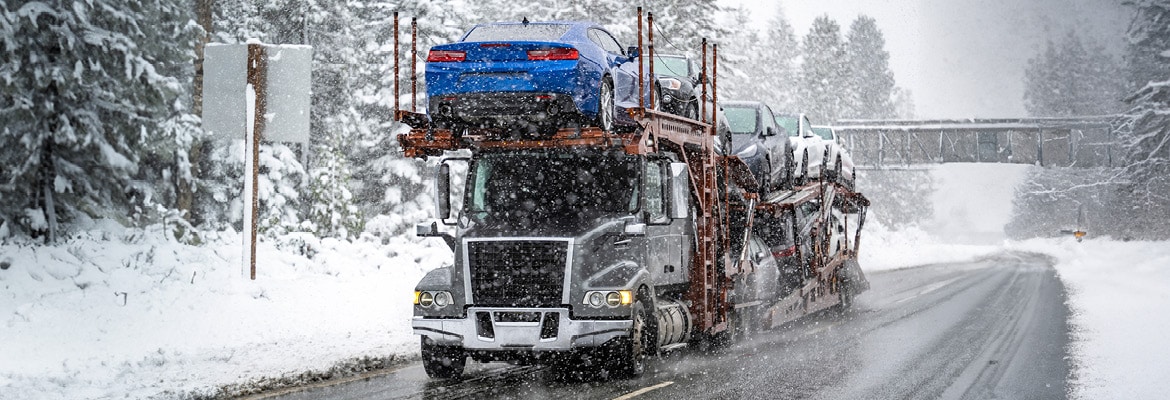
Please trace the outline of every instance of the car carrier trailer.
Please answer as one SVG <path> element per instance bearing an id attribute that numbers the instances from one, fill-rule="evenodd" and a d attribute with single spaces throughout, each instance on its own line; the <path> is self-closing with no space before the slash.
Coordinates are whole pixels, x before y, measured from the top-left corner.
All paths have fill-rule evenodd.
<path id="1" fill-rule="evenodd" d="M 645 359 L 671 349 L 707 343 L 727 343 L 737 329 L 774 327 L 826 308 L 849 305 L 851 296 L 869 287 L 856 261 L 859 232 L 846 247 L 829 252 L 831 210 L 857 216 L 858 232 L 869 202 L 862 195 L 831 182 L 821 181 L 776 193 L 759 194 L 743 188 L 757 188 L 750 171 L 737 157 L 719 153 L 713 113 L 702 112 L 702 120 L 691 120 L 645 107 L 627 110 L 639 127 L 629 132 L 606 131 L 596 127 L 573 126 L 536 138 L 490 130 L 455 132 L 430 126 L 426 115 L 396 109 L 396 118 L 413 128 L 398 137 L 404 156 L 439 159 L 436 177 L 437 221 L 418 225 L 417 235 L 443 238 L 454 253 L 454 264 L 432 269 L 416 286 L 412 327 L 420 337 L 424 369 L 434 379 L 461 376 L 466 360 L 538 362 L 569 368 L 585 365 L 597 366 L 621 376 L 637 376 L 643 372 Z M 807 238 L 812 245 L 798 286 L 789 290 L 759 290 L 760 284 L 745 284 L 762 271 L 746 254 L 757 216 L 780 216 L 815 202 L 823 211 L 814 234 Z M 452 163 L 467 163 L 462 201 L 452 202 Z M 710 83 L 712 111 L 717 84 L 703 81 L 703 98 Z M 702 70 L 707 71 L 706 44 L 704 40 Z M 762 283 L 780 286 L 777 279 Z M 710 77 L 718 70 L 713 60 Z"/>

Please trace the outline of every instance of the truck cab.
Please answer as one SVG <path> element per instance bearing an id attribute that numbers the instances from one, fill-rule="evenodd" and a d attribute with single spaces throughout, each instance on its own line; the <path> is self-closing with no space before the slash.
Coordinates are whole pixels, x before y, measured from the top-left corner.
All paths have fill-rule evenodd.
<path id="1" fill-rule="evenodd" d="M 480 361 L 513 360 L 550 360 L 574 356 L 593 356 L 608 350 L 631 357 L 610 357 L 618 370 L 635 375 L 641 372 L 641 358 L 661 345 L 685 340 L 686 323 L 657 315 L 673 310 L 680 320 L 686 312 L 680 300 L 689 283 L 688 268 L 695 240 L 687 166 L 664 156 L 631 155 L 619 150 L 587 149 L 528 149 L 476 152 L 467 162 L 467 172 L 461 204 L 451 219 L 450 184 L 438 184 L 439 216 L 453 233 L 440 232 L 438 222 L 420 226 L 419 235 L 444 237 L 454 252 L 454 265 L 431 270 L 416 287 L 413 328 L 422 338 L 424 365 L 431 377 L 452 377 L 460 375 L 467 356 Z M 437 182 L 451 182 L 449 161 L 441 164 Z"/>

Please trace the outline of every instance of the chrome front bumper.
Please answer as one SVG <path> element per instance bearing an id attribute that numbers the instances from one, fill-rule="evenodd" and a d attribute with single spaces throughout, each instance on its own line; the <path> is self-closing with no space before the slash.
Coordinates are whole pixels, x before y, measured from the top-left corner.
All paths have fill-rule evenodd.
<path id="1" fill-rule="evenodd" d="M 441 345 L 457 345 L 469 350 L 519 350 L 552 351 L 588 347 L 598 347 L 615 338 L 629 335 L 632 324 L 632 320 L 570 320 L 568 308 L 512 308 L 470 307 L 466 318 L 452 319 L 431 319 L 415 316 L 412 323 L 414 333 L 426 336 Z M 555 327 L 551 323 L 550 319 L 555 319 Z"/>

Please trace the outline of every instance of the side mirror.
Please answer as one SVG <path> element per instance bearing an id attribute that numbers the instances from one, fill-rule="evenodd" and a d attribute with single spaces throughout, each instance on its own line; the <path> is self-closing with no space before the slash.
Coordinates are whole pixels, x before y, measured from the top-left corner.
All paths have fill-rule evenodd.
<path id="1" fill-rule="evenodd" d="M 689 217 L 689 184 L 688 167 L 686 163 L 670 163 L 670 185 L 671 189 L 670 208 L 669 212 L 672 219 L 683 219 Z"/>
<path id="2" fill-rule="evenodd" d="M 646 223 L 640 223 L 626 222 L 623 228 L 623 234 L 627 236 L 633 236 L 640 237 L 646 235 Z"/>
<path id="3" fill-rule="evenodd" d="M 416 236 L 421 237 L 433 237 L 440 236 L 440 231 L 439 231 L 437 222 L 433 222 L 429 223 L 422 223 L 416 224 Z"/>
<path id="4" fill-rule="evenodd" d="M 767 127 L 766 127 L 764 132 L 764 136 L 771 136 L 775 135 L 775 131 L 773 127 L 769 126 Z"/>
<path id="5" fill-rule="evenodd" d="M 450 188 L 450 165 L 445 163 L 439 164 L 435 184 L 435 189 L 437 218 L 441 220 L 449 219 L 451 210 Z"/>
<path id="6" fill-rule="evenodd" d="M 423 237 L 438 237 L 442 238 L 452 251 L 455 251 L 456 245 L 457 244 L 455 238 L 450 234 L 439 231 L 437 222 L 431 222 L 430 224 L 424 223 L 416 224 L 416 236 Z"/>
<path id="7" fill-rule="evenodd" d="M 637 59 L 641 54 L 640 49 L 636 46 L 630 46 L 627 50 L 627 54 L 630 58 L 632 60 Z"/>

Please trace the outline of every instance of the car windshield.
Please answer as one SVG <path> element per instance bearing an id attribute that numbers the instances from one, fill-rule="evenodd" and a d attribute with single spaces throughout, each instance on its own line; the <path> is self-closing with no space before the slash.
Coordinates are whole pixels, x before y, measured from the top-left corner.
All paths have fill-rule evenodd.
<path id="1" fill-rule="evenodd" d="M 812 127 L 813 132 L 825 140 L 832 141 L 833 137 L 831 129 L 827 127 Z"/>
<path id="2" fill-rule="evenodd" d="M 775 121 L 779 126 L 785 130 L 790 137 L 795 137 L 799 136 L 798 127 L 798 118 L 794 116 L 776 116 Z"/>
<path id="3" fill-rule="evenodd" d="M 758 121 L 757 114 L 757 109 L 753 107 L 744 108 L 727 106 L 724 110 L 727 120 L 731 128 L 731 132 L 735 134 L 753 134 L 757 132 Z"/>
<path id="4" fill-rule="evenodd" d="M 503 41 L 557 41 L 569 30 L 570 25 L 564 24 L 543 24 L 531 23 L 529 24 L 506 24 L 477 26 L 468 33 L 463 41 L 468 42 Z"/>
<path id="5" fill-rule="evenodd" d="M 495 219 L 527 225 L 540 224 L 546 221 L 593 217 L 604 214 L 631 213 L 638 209 L 638 159 L 628 156 L 588 155 L 566 152 L 544 153 L 531 152 L 487 155 L 477 160 L 469 177 L 467 209 L 471 216 L 481 220 Z"/>
<path id="6" fill-rule="evenodd" d="M 687 62 L 685 58 L 664 56 L 656 56 L 654 66 L 656 74 L 677 77 L 685 77 L 689 76 Z"/>

